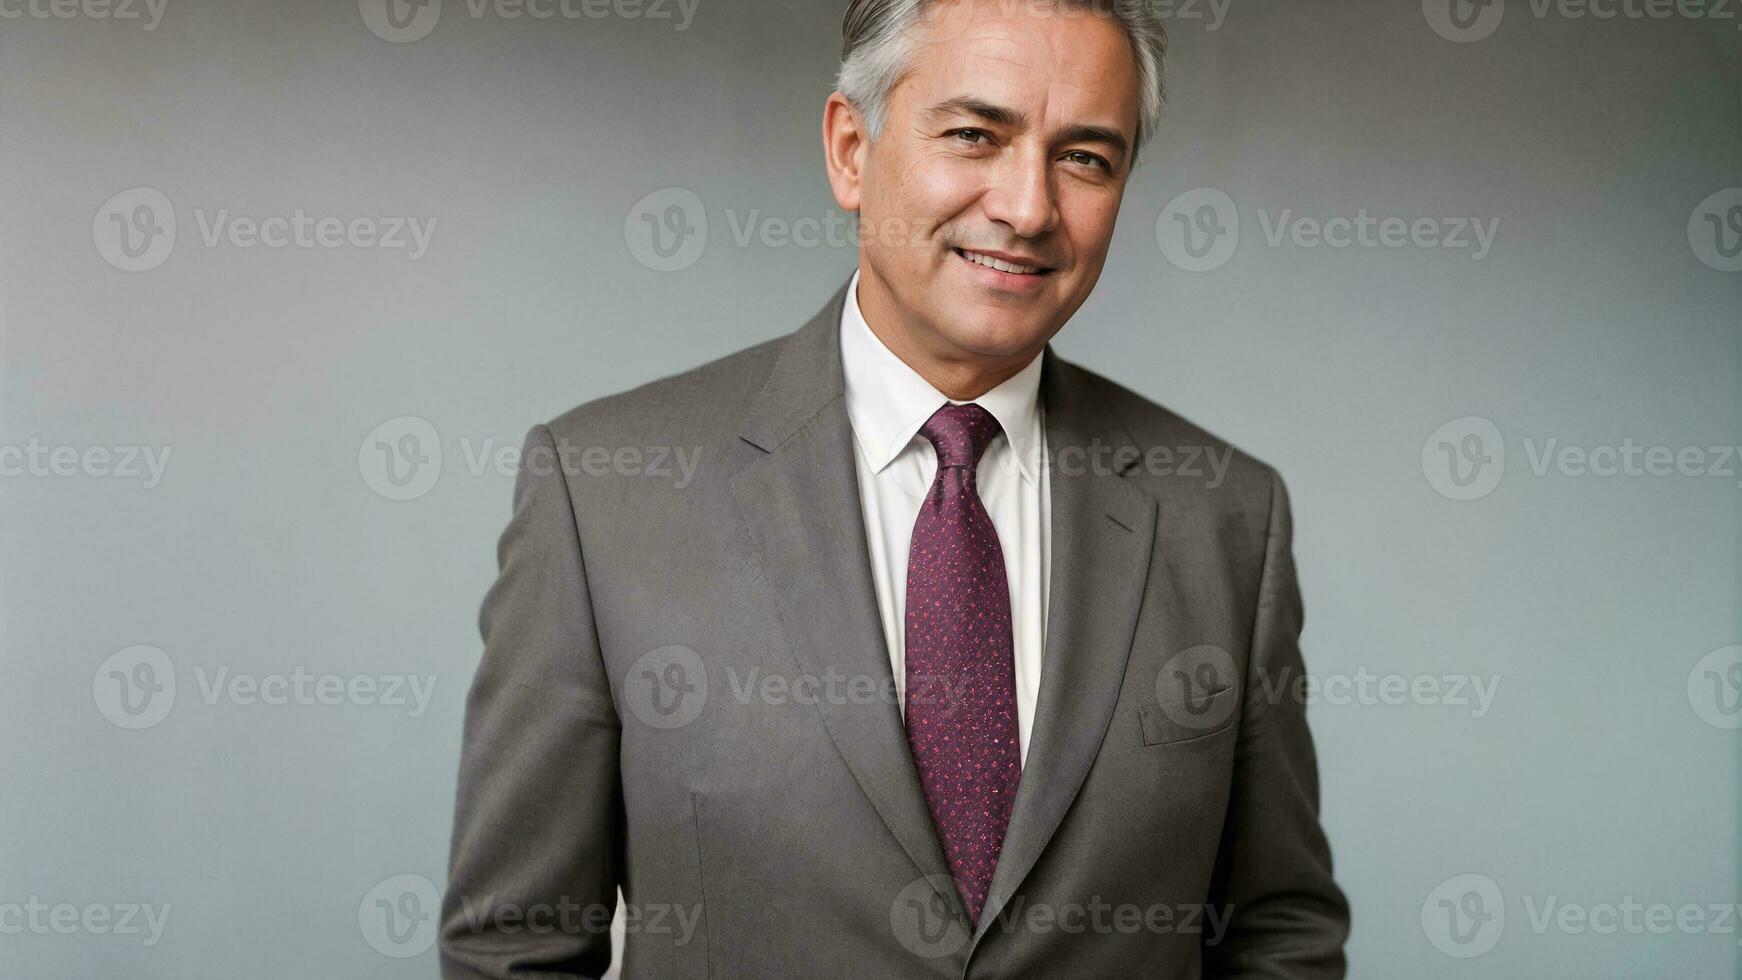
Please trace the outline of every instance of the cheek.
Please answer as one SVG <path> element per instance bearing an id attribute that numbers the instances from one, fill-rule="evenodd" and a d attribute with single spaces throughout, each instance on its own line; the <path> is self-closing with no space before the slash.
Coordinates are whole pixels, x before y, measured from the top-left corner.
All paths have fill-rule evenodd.
<path id="1" fill-rule="evenodd" d="M 903 216 L 928 229 L 948 223 L 969 206 L 977 198 L 983 178 L 974 162 L 944 157 L 919 157 L 903 170 L 895 185 L 899 200 L 891 201 Z"/>
<path id="2" fill-rule="evenodd" d="M 1104 254 L 1110 245 L 1118 212 L 1118 199 L 1109 200 L 1102 194 L 1082 196 L 1061 201 L 1061 215 L 1066 233 L 1077 255 L 1086 258 Z"/>

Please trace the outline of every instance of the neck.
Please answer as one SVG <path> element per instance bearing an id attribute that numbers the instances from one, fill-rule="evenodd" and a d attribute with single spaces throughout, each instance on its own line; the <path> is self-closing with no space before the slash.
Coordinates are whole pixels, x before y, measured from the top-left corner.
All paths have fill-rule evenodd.
<path id="1" fill-rule="evenodd" d="M 986 354 L 966 350 L 951 344 L 936 332 L 917 327 L 895 301 L 892 293 L 867 266 L 862 264 L 855 299 L 870 330 L 894 354 L 943 395 L 955 401 L 969 401 L 984 395 L 1021 371 L 1044 349 L 1045 339 L 1036 347 L 1008 355 Z"/>

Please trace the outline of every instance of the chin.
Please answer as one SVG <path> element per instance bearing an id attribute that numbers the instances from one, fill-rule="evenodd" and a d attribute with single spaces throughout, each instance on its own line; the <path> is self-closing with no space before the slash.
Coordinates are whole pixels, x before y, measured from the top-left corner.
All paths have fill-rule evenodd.
<path id="1" fill-rule="evenodd" d="M 1008 315 L 992 310 L 980 316 L 953 320 L 951 326 L 941 331 L 955 346 L 981 356 L 1011 356 L 1029 349 L 1037 344 L 1046 332 L 1042 325 L 1012 322 Z"/>

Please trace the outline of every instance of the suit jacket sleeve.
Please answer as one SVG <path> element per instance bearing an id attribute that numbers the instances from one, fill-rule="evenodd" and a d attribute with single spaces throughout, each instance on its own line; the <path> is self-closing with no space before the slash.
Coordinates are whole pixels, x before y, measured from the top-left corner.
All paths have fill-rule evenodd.
<path id="1" fill-rule="evenodd" d="M 1330 851 L 1319 821 L 1318 779 L 1314 749 L 1299 691 L 1305 668 L 1298 642 L 1304 614 L 1292 554 L 1292 526 L 1287 491 L 1273 471 L 1270 516 L 1237 744 L 1231 797 L 1212 889 L 1212 901 L 1229 924 L 1221 941 L 1205 945 L 1205 977 L 1245 978 L 1342 978 L 1346 969 L 1343 947 L 1349 928 L 1349 907 L 1333 878 Z"/>
<path id="2" fill-rule="evenodd" d="M 443 902 L 440 949 L 444 978 L 597 978 L 611 961 L 610 923 L 619 879 L 622 822 L 617 756 L 621 732 L 595 630 L 576 519 L 552 435 L 543 425 L 532 428 L 523 445 L 512 516 L 498 546 L 499 576 L 485 598 L 479 620 L 485 649 L 467 700 L 448 884 Z"/>

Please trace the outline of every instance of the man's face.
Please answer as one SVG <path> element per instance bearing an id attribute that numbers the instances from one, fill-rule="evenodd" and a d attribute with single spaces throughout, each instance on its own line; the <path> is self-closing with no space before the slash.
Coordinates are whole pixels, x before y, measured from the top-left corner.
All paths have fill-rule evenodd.
<path id="1" fill-rule="evenodd" d="M 1007 356 L 1037 352 L 1070 318 L 1090 294 L 1102 270 L 1129 170 L 1139 111 L 1135 58 L 1123 29 L 1104 16 L 1033 0 L 951 0 L 928 11 L 909 72 L 890 94 L 886 127 L 864 152 L 858 196 L 864 255 L 878 297 L 907 328 L 912 342 L 950 360 Z"/>

